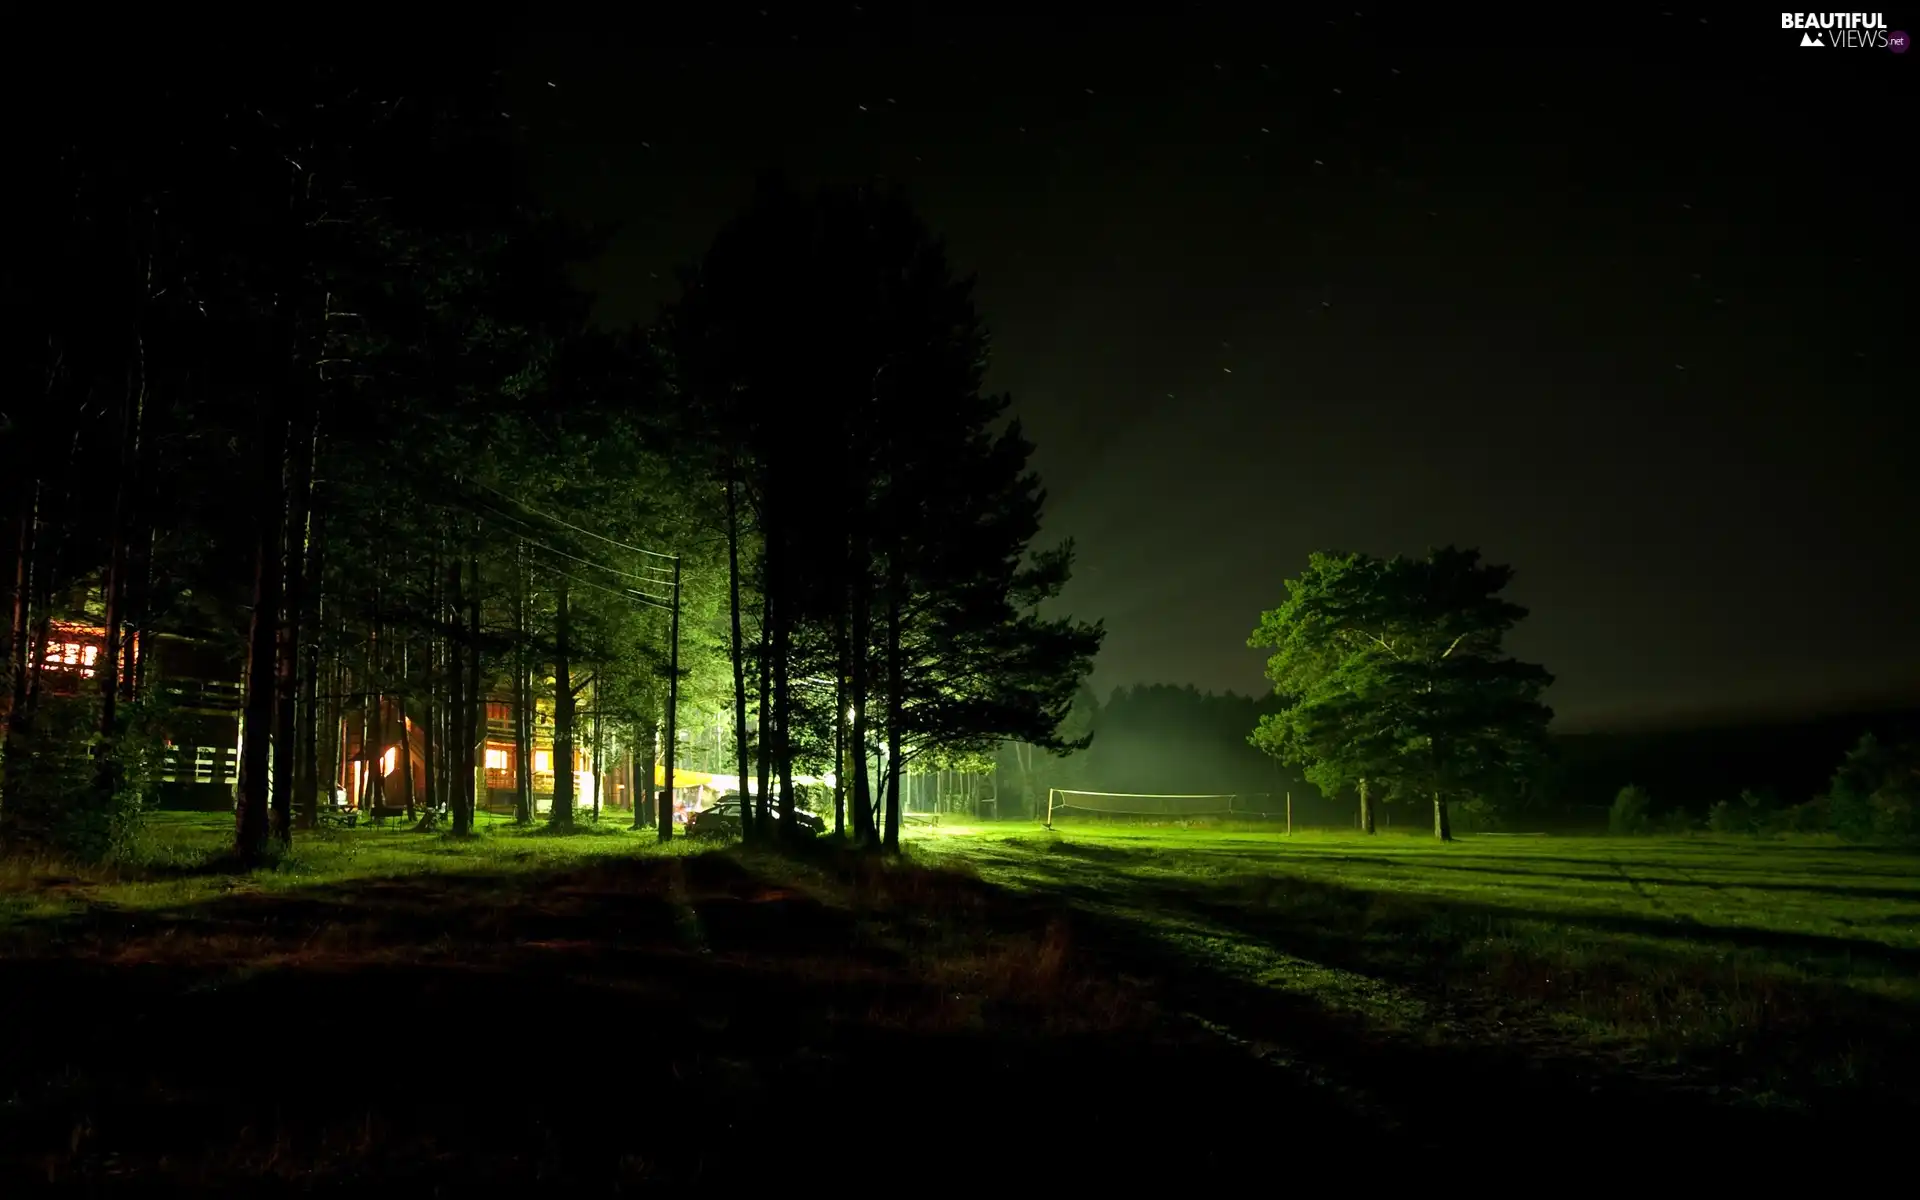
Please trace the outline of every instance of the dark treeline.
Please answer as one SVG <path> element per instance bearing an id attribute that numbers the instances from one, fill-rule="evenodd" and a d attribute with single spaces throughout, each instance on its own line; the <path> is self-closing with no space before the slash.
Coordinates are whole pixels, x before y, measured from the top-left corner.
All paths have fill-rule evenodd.
<path id="1" fill-rule="evenodd" d="M 1248 743 L 1247 731 L 1277 704 L 1272 698 L 1205 692 L 1191 685 L 1156 684 L 1116 688 L 1103 704 L 1090 689 L 1081 689 L 1064 729 L 1093 737 L 1087 751 L 1066 757 L 1053 757 L 1016 743 L 1004 747 L 996 762 L 1002 816 L 1043 814 L 1050 788 L 1131 794 L 1237 796 L 1243 808 L 1256 809 L 1270 798 L 1281 813 L 1290 794 L 1297 823 L 1331 825 L 1351 820 L 1346 807 L 1329 802 L 1295 768 L 1287 767 Z"/>
<path id="2" fill-rule="evenodd" d="M 1701 812 L 1720 801 L 1736 799 L 1742 792 L 1771 793 L 1782 803 L 1795 804 L 1824 792 L 1844 755 L 1867 733 L 1893 745 L 1920 740 L 1920 709 L 1906 708 L 1822 716 L 1817 718 L 1627 731 L 1591 731 L 1557 736 L 1552 790 L 1566 805 L 1591 809 L 1611 805 L 1621 787 L 1631 784 L 1644 788 L 1652 798 L 1656 814 L 1678 808 Z"/>
<path id="3" fill-rule="evenodd" d="M 1042 496 L 1021 431 L 981 389 L 987 338 L 963 282 L 903 201 L 861 190 L 804 196 L 770 183 L 685 279 L 685 295 L 653 330 L 596 331 L 566 272 L 598 242 L 539 210 L 518 182 L 512 119 L 487 71 L 410 58 L 403 66 L 290 63 L 121 78 L 111 96 L 49 72 L 16 156 L 20 214 L 38 236 L 4 267 L 16 374 L 0 425 L 6 585 L 6 740 L 0 828 L 8 840 L 112 849 L 151 798 L 155 757 L 169 721 L 151 675 L 154 636 L 185 634 L 218 646 L 244 687 L 235 849 L 252 861 L 330 808 L 349 742 L 427 761 L 367 773 L 368 803 L 471 829 L 490 701 L 510 698 L 516 763 L 529 764 L 536 720 L 564 764 L 591 721 L 594 749 L 623 748 L 644 819 L 671 833 L 671 806 L 648 803 L 656 773 L 669 775 L 681 709 L 731 707 L 740 775 L 758 777 L 763 832 L 796 802 L 795 771 L 840 765 L 839 821 L 867 842 L 897 843 L 902 770 L 974 759 L 1011 735 L 1059 752 L 1075 744 L 1057 729 L 1100 641 L 1098 628 L 1034 615 L 1067 579 L 1070 549 L 1031 552 Z M 66 620 L 106 630 L 79 695 L 48 686 L 47 644 Z M 553 770 L 551 821 L 574 821 L 573 772 Z M 518 770 L 518 819 L 534 816 L 528 770 Z"/>

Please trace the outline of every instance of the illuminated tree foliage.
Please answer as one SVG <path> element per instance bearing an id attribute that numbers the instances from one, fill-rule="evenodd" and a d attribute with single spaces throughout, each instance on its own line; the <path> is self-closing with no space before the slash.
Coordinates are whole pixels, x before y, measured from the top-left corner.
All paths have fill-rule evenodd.
<path id="1" fill-rule="evenodd" d="M 776 181 L 764 184 L 749 211 L 724 231 L 687 283 L 665 326 L 678 387 L 716 442 L 715 460 L 743 498 L 759 546 L 758 636 L 737 638 L 741 678 L 763 678 L 758 744 L 761 775 L 777 780 L 781 816 L 794 805 L 793 768 L 807 731 L 831 729 L 853 783 L 849 807 L 856 838 L 898 845 L 901 773 L 916 754 L 975 752 L 1010 736 L 1050 744 L 1100 641 L 1099 628 L 1033 614 L 1067 579 L 1070 549 L 1031 554 L 1042 496 L 1017 424 L 1001 428 L 1007 401 L 981 392 L 987 345 L 965 281 L 955 280 L 937 241 L 899 199 L 863 190 L 800 197 Z M 877 788 L 868 765 L 877 750 L 885 765 Z"/>
<path id="2" fill-rule="evenodd" d="M 533 207 L 511 166 L 510 125 L 489 73 L 460 59 L 318 65 L 294 55 L 125 82 L 147 99 L 135 109 L 77 97 L 23 144 L 21 196 L 49 235 L 6 266 L 32 377 L 0 427 L 11 606 L 6 645 L 9 746 L 0 824 L 42 774 L 67 798 L 77 777 L 110 809 L 149 756 L 128 739 L 148 632 L 186 632 L 224 647 L 244 688 L 234 850 L 253 862 L 319 819 L 347 779 L 354 808 L 471 829 L 484 780 L 489 700 L 509 698 L 521 780 L 536 733 L 567 763 L 569 746 L 625 747 L 646 793 L 668 714 L 667 595 L 679 562 L 681 704 L 709 712 L 732 693 L 742 775 L 752 752 L 764 781 L 755 831 L 793 827 L 797 775 L 829 768 L 852 783 L 852 831 L 864 841 L 898 845 L 901 775 L 912 762 L 971 762 L 1007 737 L 1059 750 L 1085 741 L 1060 732 L 1101 637 L 1097 627 L 1039 614 L 1068 578 L 1070 547 L 1034 551 L 1043 496 L 1005 399 L 981 391 L 988 344 L 966 284 L 907 205 L 864 190 L 805 197 L 769 184 L 688 276 L 684 297 L 652 333 L 595 333 L 564 269 L 595 243 Z M 38 690 L 50 623 L 79 616 L 101 625 L 125 672 L 98 671 L 96 694 L 58 720 Z M 34 728 L 91 727 L 92 763 L 37 752 Z M 576 819 L 573 773 L 554 770 L 554 825 Z M 524 781 L 517 816 L 534 815 Z"/>
<path id="3" fill-rule="evenodd" d="M 93 708 L 104 788 L 119 794 L 134 747 L 117 748 L 146 665 L 134 652 L 162 630 L 209 638 L 227 650 L 246 686 L 235 849 L 254 860 L 331 802 L 349 742 L 412 754 L 424 733 L 424 794 L 416 794 L 414 769 L 369 772 L 361 807 L 472 822 L 487 699 L 504 693 L 559 709 L 555 670 L 563 658 L 594 729 L 610 742 L 649 745 L 660 708 L 661 622 L 621 587 L 632 557 L 574 529 L 596 530 L 623 543 L 673 546 L 692 538 L 711 498 L 703 476 L 674 469 L 659 438 L 658 391 L 643 340 L 584 334 L 586 302 L 565 283 L 565 266 L 592 243 L 535 211 L 509 168 L 508 122 L 487 71 L 457 60 L 384 63 L 361 53 L 350 70 L 287 57 L 168 66 L 165 78 L 122 81 L 139 106 L 84 93 L 56 97 L 18 154 L 43 253 L 10 257 L 4 282 L 22 315 L 37 401 L 9 407 L 0 429 L 11 610 L 7 631 L 9 756 L 0 823 L 34 790 L 70 795 L 68 759 L 31 753 L 37 727 L 58 724 L 39 687 L 49 623 L 84 616 L 129 649 L 121 688 L 107 670 Z M 561 584 L 569 587 L 565 649 L 558 639 Z M 700 677 L 698 618 L 687 673 Z"/>
<path id="4" fill-rule="evenodd" d="M 1351 785 L 1403 800 L 1431 800 L 1436 837 L 1451 840 L 1450 803 L 1513 793 L 1512 777 L 1534 769 L 1544 751 L 1551 712 L 1539 699 L 1552 678 L 1544 669 L 1505 656 L 1503 637 L 1527 612 L 1499 596 L 1513 576 L 1509 567 L 1483 563 L 1477 551 L 1448 547 L 1421 559 L 1315 554 L 1300 577 L 1288 582 L 1286 604 L 1263 615 L 1248 644 L 1274 650 L 1267 669 L 1283 709 L 1262 717 L 1250 741 L 1286 762 L 1305 767 L 1308 778 L 1328 793 Z"/>

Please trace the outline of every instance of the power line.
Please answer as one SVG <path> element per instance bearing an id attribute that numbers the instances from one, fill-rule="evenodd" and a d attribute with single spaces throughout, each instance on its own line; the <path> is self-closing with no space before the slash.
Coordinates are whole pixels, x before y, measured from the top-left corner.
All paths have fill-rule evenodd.
<path id="1" fill-rule="evenodd" d="M 657 577 L 619 570 L 592 560 L 571 554 L 540 542 L 523 538 L 527 544 L 557 556 L 601 570 L 621 578 L 647 582 L 662 582 Z"/>
<path id="2" fill-rule="evenodd" d="M 620 571 L 559 550 L 529 534 L 543 533 L 539 526 L 525 518 L 505 511 L 483 500 L 469 500 L 467 504 L 470 510 L 512 525 L 515 536 L 560 556 L 573 558 L 631 578 L 643 578 L 666 583 L 671 577 L 671 569 L 644 562 L 637 564 L 641 571 L 654 572 L 651 576 Z"/>
<path id="3" fill-rule="evenodd" d="M 529 536 L 523 530 L 528 524 L 483 503 L 478 506 L 481 517 L 491 516 L 515 526 L 509 532 L 524 543 L 558 557 L 567 559 L 608 573 L 617 577 L 655 584 L 667 584 L 670 579 L 670 572 L 665 576 L 623 571 L 592 560 L 566 552 Z"/>
<path id="4" fill-rule="evenodd" d="M 563 571 L 555 570 L 556 574 L 577 584 L 605 592 L 631 602 L 670 612 L 674 610 L 670 603 L 659 601 L 644 593 L 631 589 L 618 589 L 589 580 L 580 578 Z"/>
<path id="5" fill-rule="evenodd" d="M 670 561 L 678 557 L 672 554 L 649 550 L 624 543 L 571 523 L 547 513 L 484 483 L 474 481 L 477 486 L 514 504 L 539 517 L 583 535 L 594 538 L 627 551 Z"/>

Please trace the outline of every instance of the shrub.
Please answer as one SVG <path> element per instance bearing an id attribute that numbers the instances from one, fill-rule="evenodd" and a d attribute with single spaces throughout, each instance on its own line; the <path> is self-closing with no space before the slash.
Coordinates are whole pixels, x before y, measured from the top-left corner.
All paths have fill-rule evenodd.
<path id="1" fill-rule="evenodd" d="M 1477 797 L 1454 805 L 1451 815 L 1455 832 L 1476 833 L 1500 832 L 1503 827 L 1501 812 L 1495 805 L 1484 798 Z"/>
<path id="2" fill-rule="evenodd" d="M 1779 806 L 1772 792 L 1743 789 L 1737 800 L 1718 802 L 1709 812 L 1708 828 L 1717 833 L 1736 833 L 1755 834 L 1767 829 Z"/>
<path id="3" fill-rule="evenodd" d="M 1768 832 L 1799 834 L 1825 832 L 1830 828 L 1830 818 L 1827 804 L 1823 798 L 1796 805 L 1782 808 L 1768 814 L 1763 827 Z"/>
<path id="4" fill-rule="evenodd" d="M 1842 836 L 1857 840 L 1881 839 L 1904 840 L 1920 837 L 1920 748 L 1912 746 L 1887 747 L 1867 733 L 1846 756 L 1834 776 L 1825 801 L 1830 827 Z"/>
<path id="5" fill-rule="evenodd" d="M 1693 832 L 1698 826 L 1698 822 L 1693 814 L 1684 809 L 1675 809 L 1665 813 L 1658 822 L 1662 832 L 1669 835 L 1681 835 Z"/>
<path id="6" fill-rule="evenodd" d="M 1617 837 L 1646 834 L 1651 826 L 1651 799 L 1646 790 L 1636 785 L 1628 785 L 1618 792 L 1609 813 L 1609 832 Z"/>
<path id="7" fill-rule="evenodd" d="M 4 796 L 0 798 L 0 840 L 7 848 L 46 851 L 92 863 L 120 855 L 132 847 L 150 797 L 156 791 L 164 744 L 156 700 L 145 699 L 121 706 L 115 737 L 104 743 L 97 729 L 98 709 L 92 697 L 42 697 L 11 737 L 6 753 Z"/>

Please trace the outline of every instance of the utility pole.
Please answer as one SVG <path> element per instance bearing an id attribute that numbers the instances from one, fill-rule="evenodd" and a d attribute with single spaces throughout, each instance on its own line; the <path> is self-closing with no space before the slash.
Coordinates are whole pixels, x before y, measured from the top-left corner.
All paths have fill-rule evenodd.
<path id="1" fill-rule="evenodd" d="M 681 558 L 676 555 L 673 559 L 673 586 L 671 604 L 670 631 L 669 682 L 665 728 L 664 797 L 658 804 L 658 838 L 664 843 L 673 836 L 675 765 L 677 732 L 676 727 L 678 688 L 679 631 L 681 602 Z"/>

